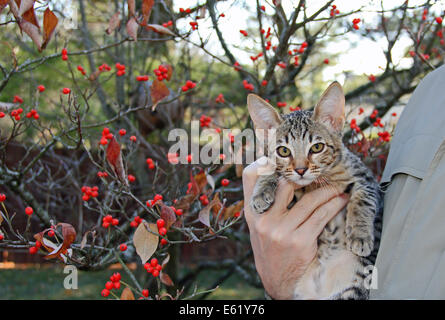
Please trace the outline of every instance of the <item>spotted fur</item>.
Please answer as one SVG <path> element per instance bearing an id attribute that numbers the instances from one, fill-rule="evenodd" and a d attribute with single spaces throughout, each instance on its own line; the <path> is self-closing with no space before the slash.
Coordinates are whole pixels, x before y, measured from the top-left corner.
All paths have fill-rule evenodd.
<path id="1" fill-rule="evenodd" d="M 269 158 L 276 161 L 276 171 L 268 176 L 261 176 L 254 188 L 251 205 L 255 212 L 262 213 L 268 210 L 273 204 L 278 180 L 282 177 L 303 187 L 295 191 L 297 202 L 305 193 L 320 187 L 334 188 L 340 192 L 350 193 L 350 200 L 345 209 L 328 223 L 318 239 L 318 249 L 316 257 L 296 284 L 294 294 L 295 299 L 367 299 L 369 295 L 367 282 L 370 278 L 370 267 L 374 263 L 379 244 L 381 225 L 381 214 L 382 198 L 379 186 L 372 173 L 359 158 L 347 149 L 342 142 L 342 130 L 344 123 L 344 95 L 339 83 L 333 83 L 326 91 L 314 111 L 297 111 L 281 116 L 269 105 L 258 97 L 250 96 L 248 102 L 249 111 L 256 127 L 264 129 L 276 128 L 276 149 L 267 151 Z M 286 157 L 280 156 L 277 148 L 284 147 L 291 151 L 291 155 Z M 311 147 L 318 143 L 324 144 L 323 151 L 313 153 Z"/>

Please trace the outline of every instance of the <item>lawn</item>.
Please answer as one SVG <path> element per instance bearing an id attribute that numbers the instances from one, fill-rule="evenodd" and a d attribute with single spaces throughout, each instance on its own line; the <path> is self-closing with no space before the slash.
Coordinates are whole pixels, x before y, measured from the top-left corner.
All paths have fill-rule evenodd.
<path id="1" fill-rule="evenodd" d="M 61 299 L 103 299 L 100 293 L 109 277 L 112 273 L 117 271 L 121 272 L 123 281 L 131 283 L 122 270 L 107 270 L 95 272 L 86 272 L 80 271 L 78 274 L 78 290 L 68 290 L 64 289 L 63 284 L 64 278 L 68 275 L 63 273 L 63 267 L 57 266 L 48 268 L 6 269 L 0 270 L 0 299 L 38 299 L 42 300 Z M 250 286 L 241 279 L 238 275 L 235 274 L 224 282 L 222 286 L 209 295 L 207 299 L 233 299 L 237 300 L 260 299 L 264 298 L 263 291 Z M 204 290 L 211 286 L 214 281 L 220 274 L 216 271 L 209 271 L 201 274 L 197 279 L 198 291 Z"/>

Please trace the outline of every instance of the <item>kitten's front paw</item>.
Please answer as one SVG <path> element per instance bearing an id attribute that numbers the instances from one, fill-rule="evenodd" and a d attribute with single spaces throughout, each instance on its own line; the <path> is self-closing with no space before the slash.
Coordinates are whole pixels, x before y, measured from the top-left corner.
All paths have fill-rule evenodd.
<path id="1" fill-rule="evenodd" d="M 274 201 L 275 195 L 274 189 L 272 188 L 264 188 L 264 189 L 257 193 L 253 195 L 251 202 L 251 207 L 253 208 L 254 212 L 260 214 L 268 210 L 272 205 Z"/>
<path id="2" fill-rule="evenodd" d="M 372 250 L 373 250 L 374 242 L 372 237 L 370 236 L 362 235 L 358 235 L 353 232 L 350 233 L 352 234 L 347 235 L 347 246 L 350 251 L 359 256 L 365 257 L 370 255 Z"/>

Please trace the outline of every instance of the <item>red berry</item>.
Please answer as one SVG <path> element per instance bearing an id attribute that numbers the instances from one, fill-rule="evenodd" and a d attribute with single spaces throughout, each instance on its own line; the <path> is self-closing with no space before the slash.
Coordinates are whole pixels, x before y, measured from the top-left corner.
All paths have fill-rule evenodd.
<path id="1" fill-rule="evenodd" d="M 130 137 L 130 139 L 132 142 L 136 142 L 137 139 L 136 136 L 135 137 L 134 135 Z"/>
<path id="2" fill-rule="evenodd" d="M 180 216 L 183 214 L 183 210 L 181 209 L 177 209 L 176 212 L 177 215 Z"/>
<path id="3" fill-rule="evenodd" d="M 168 241 L 164 238 L 162 238 L 160 242 L 162 244 L 160 245 L 164 245 L 168 244 Z"/>
<path id="4" fill-rule="evenodd" d="M 55 233 L 53 232 L 55 231 L 52 230 L 48 231 L 48 235 L 49 237 L 53 237 Z"/>
<path id="5" fill-rule="evenodd" d="M 0 194 L 0 202 L 2 202 L 6 200 L 6 195 L 4 194 Z"/>
<path id="6" fill-rule="evenodd" d="M 114 287 L 115 289 L 119 289 L 121 285 L 120 281 L 119 283 L 120 280 L 116 280 L 118 281 L 114 282 Z"/>
<path id="7" fill-rule="evenodd" d="M 221 185 L 224 186 L 228 186 L 230 182 L 228 179 L 222 179 L 221 181 Z"/>
<path id="8" fill-rule="evenodd" d="M 38 92 L 44 92 L 45 90 L 45 86 L 41 85 L 40 85 L 36 88 L 40 91 Z"/>
<path id="9" fill-rule="evenodd" d="M 0 240 L 1 242 L 4 238 L 3 234 L 0 234 Z"/>
<path id="10" fill-rule="evenodd" d="M 134 228 L 138 227 L 138 223 L 136 221 L 132 221 L 130 224 L 130 226 Z"/>
<path id="11" fill-rule="evenodd" d="M 150 264 L 152 267 L 156 267 L 158 264 L 158 260 L 156 258 L 152 258 L 150 262 Z"/>
<path id="12" fill-rule="evenodd" d="M 159 200 L 163 200 L 163 196 L 159 194 L 156 194 L 154 198 L 154 200 L 155 202 Z"/>
<path id="13" fill-rule="evenodd" d="M 159 229 L 159 233 L 161 236 L 165 236 L 167 232 L 167 229 L 164 227 L 160 228 Z"/>
<path id="14" fill-rule="evenodd" d="M 162 219 L 158 219 L 157 221 L 157 225 L 158 229 L 159 229 L 165 226 L 165 221 Z"/>
<path id="15" fill-rule="evenodd" d="M 41 242 L 37 241 L 36 241 L 35 246 L 38 250 L 42 245 Z"/>
<path id="16" fill-rule="evenodd" d="M 101 293 L 102 296 L 105 297 L 109 296 L 110 292 L 108 289 L 103 289 Z"/>
<path id="17" fill-rule="evenodd" d="M 65 48 L 63 48 L 61 52 L 62 55 L 67 55 L 68 53 L 67 49 Z"/>
<path id="18" fill-rule="evenodd" d="M 37 247 L 33 246 L 35 247 L 30 247 L 29 249 L 29 253 L 33 255 L 34 254 L 36 254 L 38 250 Z"/>
<path id="19" fill-rule="evenodd" d="M 107 282 L 106 282 L 105 286 L 107 290 L 111 290 L 115 287 L 114 286 L 113 282 L 109 281 Z"/>
<path id="20" fill-rule="evenodd" d="M 69 94 L 71 91 L 71 89 L 67 88 L 63 88 L 62 92 L 64 93 L 62 94 Z"/>
<path id="21" fill-rule="evenodd" d="M 113 219 L 111 223 L 112 223 L 113 226 L 117 226 L 119 224 L 119 220 L 117 219 Z"/>
<path id="22" fill-rule="evenodd" d="M 120 247 L 120 251 L 126 251 L 127 249 L 127 245 L 125 244 L 121 244 Z"/>
<path id="23" fill-rule="evenodd" d="M 126 130 L 124 129 L 120 129 L 119 132 L 120 135 L 123 136 L 126 134 Z"/>
<path id="24" fill-rule="evenodd" d="M 155 269 L 156 270 L 153 270 L 152 274 L 154 277 L 158 277 L 159 275 L 159 271 Z"/>
<path id="25" fill-rule="evenodd" d="M 136 177 L 130 174 L 128 176 L 128 181 L 131 183 L 135 181 L 136 179 Z"/>
<path id="26" fill-rule="evenodd" d="M 142 290 L 142 294 L 144 297 L 148 297 L 149 295 L 149 290 L 148 289 L 144 289 Z"/>
<path id="27" fill-rule="evenodd" d="M 29 216 L 33 214 L 33 208 L 30 207 L 26 207 L 25 209 L 25 213 Z"/>
<path id="28" fill-rule="evenodd" d="M 443 20 L 442 17 L 436 17 L 435 20 L 438 24 L 442 24 Z"/>

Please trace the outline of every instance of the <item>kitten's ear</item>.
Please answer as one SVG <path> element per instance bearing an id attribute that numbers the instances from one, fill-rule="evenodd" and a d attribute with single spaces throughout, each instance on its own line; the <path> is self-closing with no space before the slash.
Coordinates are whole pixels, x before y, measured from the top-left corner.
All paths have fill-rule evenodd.
<path id="1" fill-rule="evenodd" d="M 326 89 L 317 105 L 316 105 L 313 116 L 315 120 L 324 124 L 330 129 L 337 133 L 341 133 L 344 125 L 345 119 L 345 113 L 344 109 L 345 105 L 345 98 L 342 87 L 339 83 L 335 81 Z"/>
<path id="2" fill-rule="evenodd" d="M 249 94 L 247 98 L 247 104 L 250 115 L 254 123 L 256 129 L 263 129 L 267 130 L 269 129 L 278 127 L 281 123 L 282 119 L 279 114 L 274 107 L 258 96 L 254 94 Z"/>

